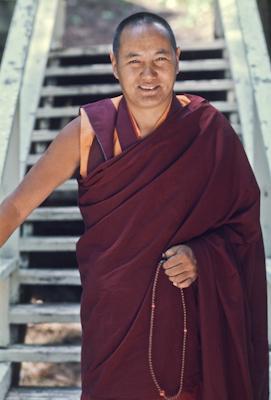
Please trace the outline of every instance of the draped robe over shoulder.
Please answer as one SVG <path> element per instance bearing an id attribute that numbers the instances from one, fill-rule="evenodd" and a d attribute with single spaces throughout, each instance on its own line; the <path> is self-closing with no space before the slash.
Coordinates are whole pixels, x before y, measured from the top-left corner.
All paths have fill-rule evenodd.
<path id="1" fill-rule="evenodd" d="M 183 399 L 212 400 L 268 400 L 267 296 L 264 248 L 259 220 L 260 191 L 240 140 L 224 116 L 206 100 L 198 96 L 186 95 L 192 101 L 184 107 L 174 93 L 168 116 L 152 133 L 142 138 L 133 137 L 133 127 L 124 96 L 116 112 L 109 98 L 82 106 L 88 115 L 105 158 L 84 177 L 77 176 L 79 187 L 78 202 L 85 226 L 85 231 L 77 243 L 76 251 L 82 286 L 81 306 L 82 342 L 81 362 L 82 380 L 82 400 L 158 400 L 159 395 L 151 377 L 148 364 L 148 347 L 151 305 L 151 293 L 155 272 L 162 253 L 174 245 L 186 244 L 191 247 L 197 260 L 198 278 L 190 287 L 183 289 L 187 308 L 188 328 L 184 374 Z M 168 396 L 176 394 L 179 386 L 183 324 L 180 290 L 171 283 L 162 269 L 158 279 L 153 346 L 153 362 L 158 381 Z M 115 127 L 119 135 L 122 151 L 119 155 L 113 156 L 113 134 Z"/>

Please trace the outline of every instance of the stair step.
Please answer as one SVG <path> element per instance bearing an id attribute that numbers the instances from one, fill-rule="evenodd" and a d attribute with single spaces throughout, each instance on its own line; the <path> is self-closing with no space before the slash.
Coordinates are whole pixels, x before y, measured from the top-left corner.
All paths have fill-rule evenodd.
<path id="1" fill-rule="evenodd" d="M 73 269 L 58 269 L 52 267 L 51 269 L 37 268 L 20 268 L 18 271 L 18 278 L 20 284 L 43 285 L 72 285 L 77 286 L 81 285 L 79 272 L 77 268 Z"/>
<path id="2" fill-rule="evenodd" d="M 106 45 L 100 45 L 85 47 L 79 48 L 81 47 L 72 47 L 62 50 L 55 50 L 50 52 L 49 57 L 52 58 L 83 57 L 81 56 L 109 55 L 112 48 L 111 44 Z M 217 39 L 210 41 L 203 41 L 183 42 L 181 47 L 183 52 L 192 51 L 202 51 L 219 50 L 223 50 L 225 47 L 225 39 Z"/>
<path id="3" fill-rule="evenodd" d="M 52 130 L 44 129 L 40 129 L 38 130 L 33 130 L 31 140 L 33 142 L 52 141 L 59 132 L 59 130 Z"/>
<path id="4" fill-rule="evenodd" d="M 52 85 L 44 86 L 41 90 L 41 97 L 50 96 L 63 96 L 72 95 L 76 96 L 85 95 L 101 95 L 105 96 L 110 97 L 117 95 L 121 93 L 121 89 L 119 83 L 114 83 L 110 84 L 98 84 L 84 85 L 86 84 L 79 85 L 57 86 L 50 86 Z M 78 107 L 77 112 L 78 114 Z"/>
<path id="5" fill-rule="evenodd" d="M 105 64 L 96 64 L 72 66 L 50 67 L 46 69 L 45 76 L 48 77 L 56 77 L 61 76 L 65 77 L 70 76 L 101 75 L 107 74 L 108 75 L 112 75 L 112 67 L 110 63 Z M 217 59 L 189 60 L 182 60 L 179 65 L 182 72 L 199 71 L 201 72 L 206 71 L 210 71 L 227 70 L 230 66 L 228 60 L 222 59 Z"/>
<path id="6" fill-rule="evenodd" d="M 59 192 L 68 191 L 76 191 L 77 193 L 78 188 L 78 184 L 76 179 L 68 179 L 68 180 L 64 182 L 64 183 L 60 185 L 56 188 L 55 187 L 55 191 L 61 191 Z"/>
<path id="7" fill-rule="evenodd" d="M 10 386 L 12 374 L 11 363 L 6 363 L 2 362 L 1 364 L 0 362 L 0 399 L 3 400 L 6 398 L 5 396 Z"/>
<path id="8" fill-rule="evenodd" d="M 34 130 L 32 136 L 32 142 L 53 141 L 56 136 L 59 132 L 59 130 L 49 130 L 41 129 L 39 130 Z M 241 128 L 239 124 L 232 124 L 233 128 L 235 129 L 236 133 L 240 134 L 241 132 Z"/>
<path id="9" fill-rule="evenodd" d="M 49 85 L 42 88 L 41 93 L 42 96 L 68 96 L 97 95 L 106 95 L 109 97 L 113 94 L 117 94 L 121 92 L 119 84 L 92 84 L 88 85 L 84 84 L 78 85 L 56 86 Z M 195 80 L 177 81 L 174 86 L 174 90 L 177 92 L 199 92 L 203 91 L 205 92 L 234 90 L 234 85 L 232 79 L 211 79 L 209 80 Z"/>
<path id="10" fill-rule="evenodd" d="M 37 112 L 37 118 L 55 118 L 74 117 L 78 116 L 79 108 L 79 106 L 70 106 L 66 107 L 43 107 L 38 109 Z M 235 102 L 219 101 L 214 101 L 210 103 L 215 107 L 222 112 L 237 112 L 237 105 Z"/>
<path id="11" fill-rule="evenodd" d="M 0 361 L 9 362 L 72 362 L 80 362 L 80 356 L 81 346 L 77 345 L 47 345 L 19 344 L 15 344 L 5 348 L 0 348 Z"/>
<path id="12" fill-rule="evenodd" d="M 66 206 L 68 207 L 40 207 L 36 209 L 27 217 L 27 221 L 48 221 L 55 220 L 53 221 L 60 220 L 60 221 L 67 220 L 82 220 L 82 216 L 78 207 Z M 28 159 L 28 164 L 33 164 L 37 162 L 41 155 L 31 155 Z"/>
<path id="13" fill-rule="evenodd" d="M 8 393 L 6 400 L 80 400 L 81 393 L 81 389 L 76 387 L 61 387 L 57 388 L 47 387 L 19 387 L 17 388 L 12 388 Z"/>
<path id="14" fill-rule="evenodd" d="M 19 247 L 20 251 L 29 252 L 53 251 L 58 251 L 62 252 L 71 251 L 75 251 L 76 247 L 76 243 L 79 239 L 78 237 L 64 236 L 65 237 L 55 236 L 51 237 L 47 236 L 32 236 L 27 237 L 21 237 L 19 241 Z"/>
<path id="15" fill-rule="evenodd" d="M 41 323 L 52 323 L 56 322 L 61 323 L 67 323 L 80 322 L 80 308 L 79 304 L 67 303 L 58 303 L 42 304 L 36 303 L 38 304 L 18 304 L 10 306 L 9 317 L 9 322 L 12 324 L 26 324 L 30 323 L 34 324 Z"/>

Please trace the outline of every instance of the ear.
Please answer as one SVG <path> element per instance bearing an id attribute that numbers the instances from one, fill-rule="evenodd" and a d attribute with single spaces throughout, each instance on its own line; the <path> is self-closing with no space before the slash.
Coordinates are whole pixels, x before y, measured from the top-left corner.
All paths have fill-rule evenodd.
<path id="1" fill-rule="evenodd" d="M 180 70 L 179 69 L 179 63 L 181 51 L 180 47 L 177 47 L 175 55 L 176 57 L 176 75 L 178 74 Z"/>
<path id="2" fill-rule="evenodd" d="M 110 54 L 110 58 L 112 66 L 113 72 L 114 75 L 117 80 L 119 79 L 118 75 L 117 66 L 117 60 L 115 55 L 111 50 Z"/>

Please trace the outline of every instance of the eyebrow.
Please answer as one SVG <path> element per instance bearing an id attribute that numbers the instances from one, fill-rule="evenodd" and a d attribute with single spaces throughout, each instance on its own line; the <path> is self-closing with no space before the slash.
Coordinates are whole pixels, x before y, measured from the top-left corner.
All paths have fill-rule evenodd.
<path id="1" fill-rule="evenodd" d="M 154 53 L 156 54 L 154 55 L 165 54 L 163 55 L 168 55 L 171 53 L 167 50 L 162 48 L 160 49 Z M 141 55 L 142 54 L 134 52 L 130 52 L 125 55 L 126 58 L 130 58 L 137 57 Z"/>

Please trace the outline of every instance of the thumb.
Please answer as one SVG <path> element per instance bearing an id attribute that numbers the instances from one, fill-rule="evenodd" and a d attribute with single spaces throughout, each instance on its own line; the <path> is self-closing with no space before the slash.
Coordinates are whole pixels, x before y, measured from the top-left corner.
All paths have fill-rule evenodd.
<path id="1" fill-rule="evenodd" d="M 164 255 L 168 258 L 176 254 L 177 254 L 177 250 L 179 246 L 174 246 L 170 248 L 165 252 L 162 254 Z"/>

